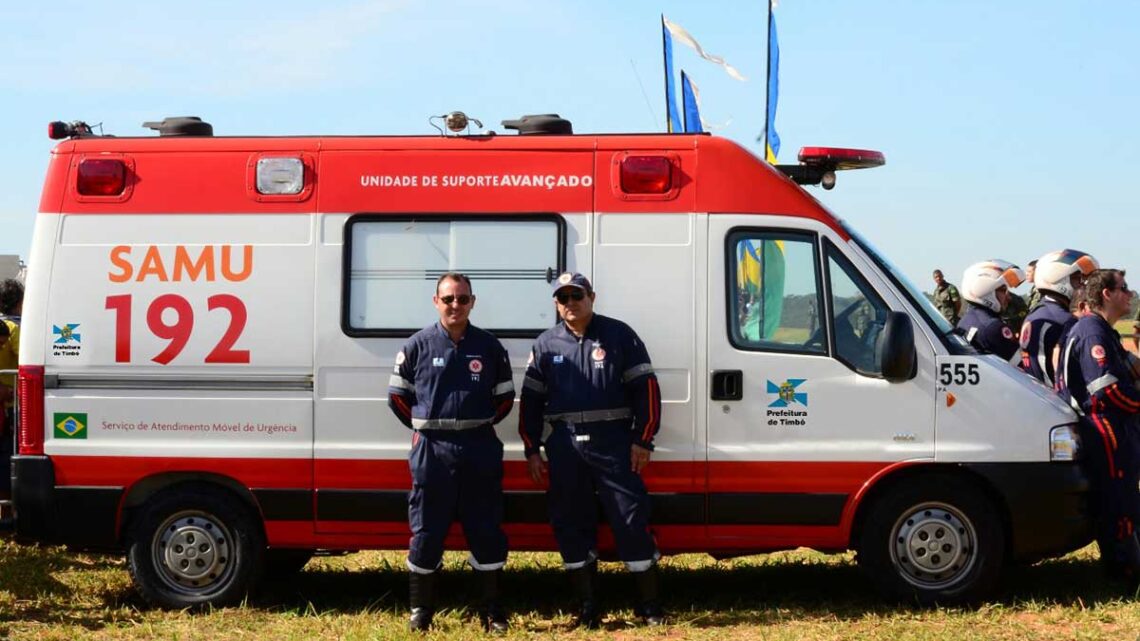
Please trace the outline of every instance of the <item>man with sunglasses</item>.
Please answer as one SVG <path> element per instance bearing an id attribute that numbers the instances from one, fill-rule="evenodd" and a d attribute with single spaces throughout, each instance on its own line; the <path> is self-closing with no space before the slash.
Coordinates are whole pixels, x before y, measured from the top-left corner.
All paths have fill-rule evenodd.
<path id="1" fill-rule="evenodd" d="M 588 279 L 579 273 L 564 273 L 554 282 L 554 296 L 561 323 L 539 335 L 531 351 L 521 397 L 519 427 L 532 480 L 541 486 L 546 468 L 539 452 L 540 444 L 549 460 L 548 502 L 551 522 L 564 564 L 579 599 L 578 625 L 593 629 L 599 625 L 601 614 L 595 594 L 597 563 L 597 503 L 598 499 L 615 538 L 618 555 L 635 577 L 640 596 L 635 612 L 648 625 L 664 624 L 664 612 L 660 606 L 655 565 L 659 555 L 649 529 L 649 496 L 640 474 L 648 463 L 660 417 L 660 391 L 645 345 L 627 324 L 592 312 L 596 295 Z M 542 442 L 544 423 L 551 423 L 552 433 Z"/>
<path id="2" fill-rule="evenodd" d="M 1126 581 L 1133 590 L 1140 582 L 1140 539 L 1135 529 L 1140 523 L 1140 391 L 1135 387 L 1128 363 L 1127 354 L 1113 325 L 1127 314 L 1132 295 L 1120 270 L 1101 269 L 1092 272 L 1084 285 L 1091 313 L 1079 319 L 1069 331 L 1058 366 L 1064 386 L 1060 393 L 1081 415 L 1081 437 L 1084 444 L 1082 461 L 1089 475 L 1093 498 L 1091 504 L 1102 561 L 1112 577 Z"/>
<path id="3" fill-rule="evenodd" d="M 440 320 L 412 336 L 396 356 L 394 373 L 389 380 L 389 406 L 402 423 L 414 430 L 409 462 L 413 485 L 409 497 L 409 524 L 412 531 L 408 559 L 411 613 L 408 626 L 413 630 L 428 630 L 434 614 L 436 577 L 444 549 L 444 540 L 453 521 L 460 519 L 471 553 L 467 561 L 478 574 L 482 594 L 478 612 L 485 630 L 500 632 L 508 630 L 508 621 L 499 601 L 499 577 L 507 557 L 507 538 L 501 526 L 503 511 L 502 474 L 503 445 L 492 428 L 510 412 L 515 394 L 508 354 L 495 336 L 470 324 L 468 319 L 475 302 L 468 276 L 448 272 L 438 279 L 433 299 Z"/>

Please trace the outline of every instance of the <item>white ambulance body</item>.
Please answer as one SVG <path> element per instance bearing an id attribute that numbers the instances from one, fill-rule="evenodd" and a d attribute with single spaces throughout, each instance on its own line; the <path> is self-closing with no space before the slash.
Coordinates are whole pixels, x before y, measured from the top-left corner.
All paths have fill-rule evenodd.
<path id="1" fill-rule="evenodd" d="M 453 269 L 471 275 L 478 300 L 471 321 L 497 334 L 510 352 L 518 389 L 532 339 L 556 322 L 548 282 L 563 269 L 583 272 L 594 282 L 599 312 L 630 323 L 648 345 L 663 393 L 663 424 L 646 478 L 653 497 L 653 528 L 662 551 L 734 555 L 805 546 L 827 551 L 853 549 L 882 587 L 929 602 L 973 598 L 993 586 L 1004 563 L 1064 553 L 1089 541 L 1072 412 L 1048 390 L 995 357 L 978 355 L 954 335 L 918 289 L 788 177 L 723 138 L 685 135 L 226 138 L 209 136 L 107 137 L 80 135 L 55 147 L 35 228 L 22 325 L 19 448 L 13 464 L 17 538 L 127 552 L 136 582 L 147 599 L 168 606 L 234 602 L 262 572 L 300 568 L 314 549 L 406 548 L 409 432 L 389 413 L 385 391 L 396 353 L 410 333 L 436 320 L 430 300 L 437 275 Z M 498 429 L 506 445 L 506 519 L 512 550 L 555 550 L 542 491 L 527 478 L 514 413 Z M 464 547 L 457 530 L 448 546 Z"/>

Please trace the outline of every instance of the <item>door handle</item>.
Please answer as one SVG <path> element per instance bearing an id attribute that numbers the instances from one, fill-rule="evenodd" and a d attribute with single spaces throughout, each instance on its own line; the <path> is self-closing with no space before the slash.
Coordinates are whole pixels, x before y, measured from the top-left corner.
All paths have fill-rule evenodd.
<path id="1" fill-rule="evenodd" d="M 743 372 L 740 370 L 714 370 L 712 376 L 711 400 L 741 400 L 743 397 Z"/>

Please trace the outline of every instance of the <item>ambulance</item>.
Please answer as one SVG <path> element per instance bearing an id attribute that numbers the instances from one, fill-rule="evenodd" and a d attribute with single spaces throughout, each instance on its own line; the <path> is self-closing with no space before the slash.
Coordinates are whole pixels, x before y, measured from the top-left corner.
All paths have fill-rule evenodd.
<path id="1" fill-rule="evenodd" d="M 996 357 L 977 353 L 955 334 L 922 292 L 867 241 L 808 194 L 805 185 L 834 186 L 836 170 L 882 164 L 881 153 L 805 147 L 797 165 L 773 167 L 731 141 L 706 134 L 575 135 L 569 122 L 551 114 L 505 122 L 502 134 L 474 128 L 456 111 L 430 136 L 222 137 L 196 117 L 149 123 L 159 134 L 119 137 L 95 135 L 83 123 L 52 123 L 53 149 L 36 221 L 27 278 L 18 382 L 18 452 L 12 464 L 16 540 L 125 553 L 135 585 L 148 602 L 173 608 L 233 604 L 264 578 L 298 571 L 316 551 L 407 548 L 410 432 L 386 408 L 386 385 L 406 337 L 438 319 L 430 300 L 437 277 L 450 270 L 470 275 L 477 298 L 471 322 L 497 335 L 509 351 L 518 390 L 533 338 L 557 322 L 549 283 L 565 270 L 582 272 L 595 284 L 598 311 L 634 327 L 648 347 L 662 391 L 662 425 L 645 479 L 651 493 L 653 532 L 662 551 L 731 557 L 805 546 L 827 552 L 853 550 L 873 581 L 889 594 L 928 604 L 978 599 L 995 586 L 1004 567 L 1072 551 L 1091 540 L 1075 415 L 1051 391 Z M 528 479 L 514 413 L 497 429 L 505 445 L 505 513 L 511 550 L 555 550 L 542 489 Z M 457 529 L 448 548 L 465 547 Z"/>

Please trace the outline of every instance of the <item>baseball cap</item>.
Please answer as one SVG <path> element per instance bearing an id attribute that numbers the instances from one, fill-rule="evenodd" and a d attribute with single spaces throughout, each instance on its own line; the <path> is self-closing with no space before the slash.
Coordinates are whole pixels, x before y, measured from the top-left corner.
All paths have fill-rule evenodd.
<path id="1" fill-rule="evenodd" d="M 565 272 L 552 282 L 553 294 L 565 287 L 572 287 L 580 289 L 587 293 L 592 292 L 592 286 L 590 282 L 586 277 L 579 273 Z"/>

